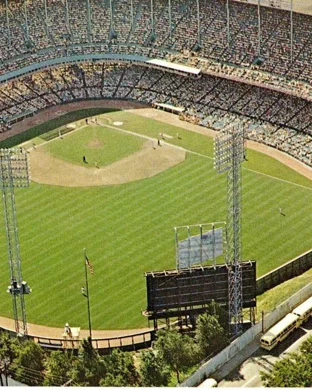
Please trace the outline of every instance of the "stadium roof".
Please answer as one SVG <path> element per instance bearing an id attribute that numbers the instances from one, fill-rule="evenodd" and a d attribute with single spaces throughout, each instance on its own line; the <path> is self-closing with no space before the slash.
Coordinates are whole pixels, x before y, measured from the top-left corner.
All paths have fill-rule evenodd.
<path id="1" fill-rule="evenodd" d="M 152 60 L 147 60 L 146 63 L 154 65 L 168 69 L 181 72 L 186 73 L 193 75 L 199 75 L 201 71 L 201 70 L 196 68 L 179 64 L 166 61 L 158 59 L 150 59 Z"/>
<path id="2" fill-rule="evenodd" d="M 53 59 L 46 60 L 38 63 L 27 66 L 11 72 L 9 72 L 0 76 L 0 83 L 4 82 L 17 77 L 24 74 L 31 73 L 46 67 L 75 62 L 90 61 L 102 60 L 111 61 L 109 60 L 116 61 L 141 62 L 146 62 L 148 59 L 148 57 L 132 55 L 110 54 L 100 54 L 96 53 L 94 54 L 76 55 L 65 57 L 61 57 Z"/>
<path id="3" fill-rule="evenodd" d="M 4 82 L 22 75 L 25 74 L 34 72 L 43 68 L 55 66 L 61 64 L 76 62 L 87 61 L 95 61 L 100 60 L 111 61 L 139 62 L 158 67 L 167 68 L 165 69 L 170 70 L 177 72 L 193 75 L 199 75 L 201 71 L 200 69 L 173 63 L 162 60 L 156 59 L 151 59 L 148 57 L 133 55 L 111 54 L 104 54 L 94 53 L 96 54 L 75 55 L 67 57 L 63 57 L 52 59 L 46 60 L 39 63 L 33 64 L 8 73 L 4 74 L 0 76 L 0 83 Z"/>
<path id="4" fill-rule="evenodd" d="M 311 0 L 293 0 L 293 11 L 296 12 L 304 14 L 312 15 L 312 4 Z M 263 6 L 274 8 L 282 9 L 290 11 L 291 7 L 291 0 L 260 0 L 260 5 Z M 254 5 L 258 4 L 258 0 L 233 0 L 238 2 L 245 3 L 254 4 Z"/>
<path id="5" fill-rule="evenodd" d="M 164 103 L 154 102 L 153 105 L 157 108 L 161 108 L 165 110 L 177 113 L 181 113 L 185 111 L 185 108 L 180 106 L 175 106 L 170 104 Z"/>

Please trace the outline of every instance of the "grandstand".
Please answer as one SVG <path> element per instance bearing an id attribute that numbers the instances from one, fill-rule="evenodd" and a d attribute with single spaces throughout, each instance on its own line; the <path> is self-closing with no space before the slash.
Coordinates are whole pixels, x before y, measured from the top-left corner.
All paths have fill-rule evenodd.
<path id="1" fill-rule="evenodd" d="M 155 102 L 185 108 L 184 119 L 196 116 L 200 124 L 218 130 L 228 123 L 243 118 L 248 125 L 248 138 L 280 149 L 312 166 L 311 154 L 312 140 L 312 103 L 308 100 L 273 90 L 206 74 L 198 79 L 191 78 L 158 69 L 140 62 L 130 64 L 120 60 L 116 63 L 99 60 L 98 62 L 86 61 L 76 64 L 59 64 L 54 67 L 44 68 L 33 73 L 19 76 L 1 84 L 0 93 L 1 118 L 9 127 L 16 121 L 53 105 L 84 99 L 126 99 L 137 100 L 151 105 Z"/>
<path id="2" fill-rule="evenodd" d="M 192 1 L 177 1 L 168 4 L 162 1 L 151 3 L 146 0 L 136 0 L 103 2 L 95 1 L 84 2 L 80 0 L 44 2 L 39 3 L 34 0 L 24 2 L 0 3 L 0 30 L 2 39 L 0 43 L 1 73 L 53 58 L 92 53 L 109 53 L 138 54 L 153 57 L 162 58 L 171 52 L 180 52 L 186 50 L 196 50 L 200 56 L 238 64 L 251 65 L 256 55 L 260 55 L 265 59 L 263 66 L 265 70 L 306 79 L 310 76 L 310 63 L 311 43 L 309 34 L 311 22 L 311 16 L 294 12 L 292 19 L 290 11 L 281 8 L 287 2 L 273 1 L 269 2 L 279 8 L 261 7 L 260 14 L 261 41 L 259 50 L 258 10 L 256 4 L 235 1 L 231 0 L 227 11 L 226 0 L 206 0 L 200 3 Z M 293 61 L 291 61 L 291 30 L 294 36 Z"/>
<path id="3" fill-rule="evenodd" d="M 312 89 L 310 83 L 312 75 L 312 43 L 311 38 L 312 16 L 297 12 L 309 9 L 305 2 L 295 2 L 292 10 L 290 1 L 262 1 L 258 7 L 259 1 L 233 0 L 177 1 L 170 3 L 160 1 L 152 3 L 146 0 L 106 1 L 92 1 L 84 2 L 80 0 L 44 2 L 29 0 L 25 2 L 0 2 L 0 131 L 5 132 L 24 118 L 53 105 L 84 99 L 128 99 L 150 104 L 184 107 L 183 120 L 196 119 L 196 123 L 218 130 L 231 121 L 243 119 L 248 130 L 248 138 L 277 148 L 312 166 L 311 154 L 312 142 Z"/>

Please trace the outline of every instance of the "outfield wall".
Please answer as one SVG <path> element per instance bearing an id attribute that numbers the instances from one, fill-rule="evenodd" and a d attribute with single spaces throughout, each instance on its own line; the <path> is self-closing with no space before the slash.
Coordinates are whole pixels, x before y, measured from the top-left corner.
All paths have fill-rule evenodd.
<path id="1" fill-rule="evenodd" d="M 312 250 L 310 250 L 270 272 L 257 279 L 256 286 L 256 291 L 257 295 L 260 295 L 266 291 L 271 289 L 276 286 L 292 278 L 300 275 L 308 270 L 312 267 Z"/>
<path id="2" fill-rule="evenodd" d="M 250 349 L 250 354 L 243 353 L 244 348 L 248 347 L 255 339 L 269 328 L 276 323 L 297 306 L 312 295 L 312 282 L 278 306 L 274 311 L 266 315 L 264 319 L 264 323 L 259 322 L 235 340 L 227 347 L 214 357 L 204 364 L 193 374 L 185 381 L 179 387 L 196 387 L 207 378 L 231 360 L 235 358 L 235 365 L 229 365 L 228 372 L 224 375 L 226 375 L 250 356 L 254 351 L 254 349 Z"/>
<path id="3" fill-rule="evenodd" d="M 122 351 L 134 351 L 142 349 L 150 348 L 155 338 L 155 330 L 148 330 L 146 331 L 138 332 L 121 336 L 96 338 L 92 338 L 92 344 L 93 348 L 97 349 L 100 354 L 108 354 L 112 353 L 113 349 L 118 349 Z M 52 350 L 78 350 L 84 338 L 80 337 L 64 338 L 65 337 L 60 338 L 31 334 L 27 334 L 26 337 L 28 340 L 32 340 L 44 348 Z M 13 336 L 17 335 L 15 331 L 4 327 L 0 327 L 0 332 L 8 332 Z"/>

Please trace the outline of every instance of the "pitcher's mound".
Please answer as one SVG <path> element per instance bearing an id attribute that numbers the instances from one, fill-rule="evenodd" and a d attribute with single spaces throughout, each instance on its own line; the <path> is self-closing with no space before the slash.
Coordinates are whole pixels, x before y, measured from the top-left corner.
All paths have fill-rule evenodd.
<path id="1" fill-rule="evenodd" d="M 157 146 L 157 142 L 146 141 L 142 149 L 135 153 L 116 162 L 102 168 L 92 167 L 89 168 L 73 164 L 54 157 L 47 152 L 42 147 L 38 147 L 30 152 L 30 164 L 31 180 L 44 184 L 73 187 L 88 186 L 113 185 L 125 183 L 143 179 L 154 176 L 163 171 L 184 161 L 186 155 L 185 151 L 172 146 L 164 144 Z"/>

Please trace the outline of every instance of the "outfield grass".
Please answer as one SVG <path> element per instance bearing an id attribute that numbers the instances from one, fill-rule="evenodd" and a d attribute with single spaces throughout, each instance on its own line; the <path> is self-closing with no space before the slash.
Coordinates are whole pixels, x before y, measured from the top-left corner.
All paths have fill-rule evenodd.
<path id="1" fill-rule="evenodd" d="M 84 283 L 84 267 L 83 248 L 87 247 L 87 252 L 94 269 L 94 276 L 90 275 L 90 289 L 92 324 L 96 329 L 117 329 L 143 327 L 148 324 L 140 312 L 146 308 L 146 292 L 144 272 L 175 268 L 174 237 L 174 226 L 226 220 L 226 174 L 216 175 L 213 166 L 213 143 L 211 138 L 124 112 L 115 112 L 107 114 L 111 119 L 124 122 L 123 129 L 157 138 L 159 131 L 174 137 L 168 141 L 190 150 L 185 161 L 149 179 L 114 186 L 82 188 L 68 188 L 31 183 L 30 188 L 15 190 L 23 276 L 34 291 L 26 299 L 28 321 L 62 327 L 67 320 L 73 326 L 88 327 L 86 301 L 79 291 Z M 310 231 L 312 220 L 312 185 L 310 181 L 275 160 L 254 151 L 248 151 L 248 162 L 243 163 L 243 260 L 257 260 L 257 275 L 261 275 L 311 248 L 312 242 Z M 0 248 L 3 260 L 0 265 L 0 279 L 2 287 L 8 285 L 9 281 L 4 224 L 0 226 Z M 0 315 L 11 316 L 11 299 L 3 287 L 0 292 Z M 279 207 L 283 207 L 286 217 L 280 216 Z M 133 140 L 143 140 L 132 135 Z M 78 155 L 70 158 L 81 160 Z M 178 131 L 181 139 L 175 137 Z"/>

